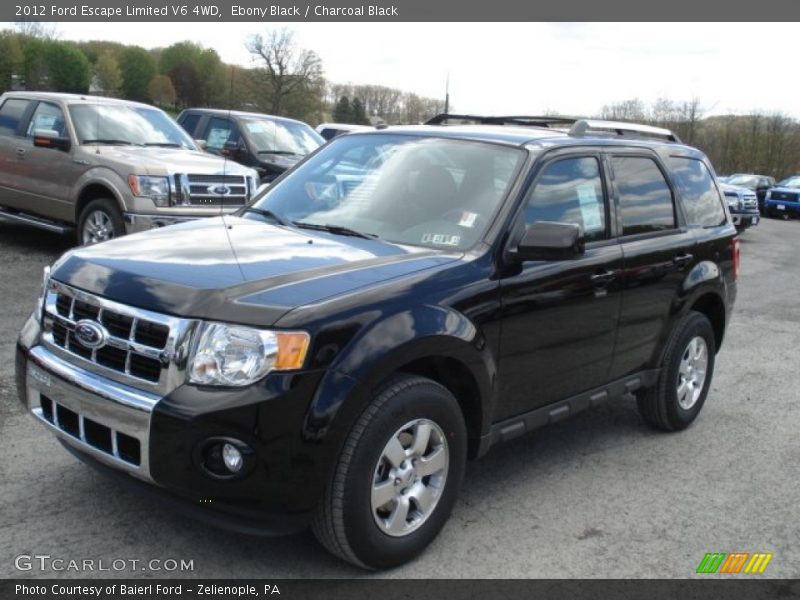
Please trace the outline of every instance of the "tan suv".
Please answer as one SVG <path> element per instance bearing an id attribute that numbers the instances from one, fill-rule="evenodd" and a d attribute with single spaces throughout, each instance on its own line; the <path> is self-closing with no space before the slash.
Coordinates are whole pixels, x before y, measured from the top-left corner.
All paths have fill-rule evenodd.
<path id="1" fill-rule="evenodd" d="M 234 162 L 202 152 L 191 138 L 163 111 L 148 105 L 109 98 L 37 92 L 10 92 L 0 96 L 0 218 L 28 224 L 63 233 L 77 230 L 78 244 L 91 244 L 129 233 L 229 211 L 247 203 L 259 184 L 257 172 Z"/>

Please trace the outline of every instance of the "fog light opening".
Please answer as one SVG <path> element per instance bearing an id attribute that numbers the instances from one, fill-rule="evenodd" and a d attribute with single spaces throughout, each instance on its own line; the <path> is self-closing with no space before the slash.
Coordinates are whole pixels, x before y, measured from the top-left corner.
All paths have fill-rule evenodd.
<path id="1" fill-rule="evenodd" d="M 200 446 L 197 458 L 198 464 L 207 474 L 216 479 L 228 479 L 242 476 L 252 468 L 253 464 L 252 456 L 254 455 L 253 450 L 245 443 L 236 439 L 219 437 L 208 439 Z"/>

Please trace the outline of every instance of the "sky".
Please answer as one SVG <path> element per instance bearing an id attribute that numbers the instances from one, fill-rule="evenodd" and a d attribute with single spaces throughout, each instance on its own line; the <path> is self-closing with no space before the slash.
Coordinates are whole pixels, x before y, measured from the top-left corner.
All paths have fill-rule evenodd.
<path id="1" fill-rule="evenodd" d="M 678 101 L 698 98 L 706 115 L 717 114 L 778 111 L 800 119 L 800 84 L 795 82 L 793 66 L 798 56 L 797 26 L 790 23 L 325 23 L 254 23 L 145 23 L 56 23 L 57 36 L 64 40 L 106 39 L 153 48 L 188 39 L 215 49 L 225 62 L 247 66 L 253 64 L 244 44 L 248 37 L 276 26 L 291 29 L 299 46 L 316 51 L 322 59 L 326 78 L 336 83 L 379 84 L 434 97 L 443 97 L 449 73 L 451 108 L 462 113 L 496 114 L 540 114 L 548 110 L 569 115 L 596 115 L 603 105 L 637 97 L 649 104 L 661 96 Z"/>

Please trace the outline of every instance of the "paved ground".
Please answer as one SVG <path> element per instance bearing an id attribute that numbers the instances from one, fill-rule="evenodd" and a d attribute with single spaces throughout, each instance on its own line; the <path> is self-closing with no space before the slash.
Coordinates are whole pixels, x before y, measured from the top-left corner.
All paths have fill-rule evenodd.
<path id="1" fill-rule="evenodd" d="M 390 577 L 691 577 L 706 551 L 761 551 L 775 553 L 766 576 L 800 577 L 800 326 L 800 222 L 766 221 L 743 236 L 739 300 L 717 367 L 712 393 L 698 421 L 686 432 L 671 435 L 652 432 L 641 423 L 632 404 L 620 401 L 492 450 L 483 460 L 469 465 L 464 487 L 452 519 L 431 548 L 417 561 L 384 575 Z M 34 302 L 42 268 L 67 247 L 57 236 L 9 225 L 0 225 L 0 506 L 0 577 L 26 575 L 14 569 L 14 557 L 21 554 L 44 554 L 67 559 L 193 559 L 195 577 L 331 577 L 363 575 L 326 555 L 309 533 L 286 538 L 255 538 L 214 530 L 163 509 L 154 501 L 144 500 L 75 460 L 18 406 L 13 384 L 13 345 L 17 333 Z M 136 575 L 161 576 L 169 574 L 132 572 Z"/>

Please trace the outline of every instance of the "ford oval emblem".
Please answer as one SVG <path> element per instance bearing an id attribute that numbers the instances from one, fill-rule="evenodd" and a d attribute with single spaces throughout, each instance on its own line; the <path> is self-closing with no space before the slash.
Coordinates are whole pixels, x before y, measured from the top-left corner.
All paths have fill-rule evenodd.
<path id="1" fill-rule="evenodd" d="M 231 191 L 230 187 L 223 185 L 216 185 L 214 186 L 210 186 L 207 191 L 211 194 L 219 196 L 223 196 L 230 195 Z"/>
<path id="2" fill-rule="evenodd" d="M 107 337 L 107 332 L 101 325 L 93 321 L 87 320 L 81 320 L 76 323 L 74 331 L 74 335 L 80 344 L 89 349 L 95 349 L 104 345 Z"/>

